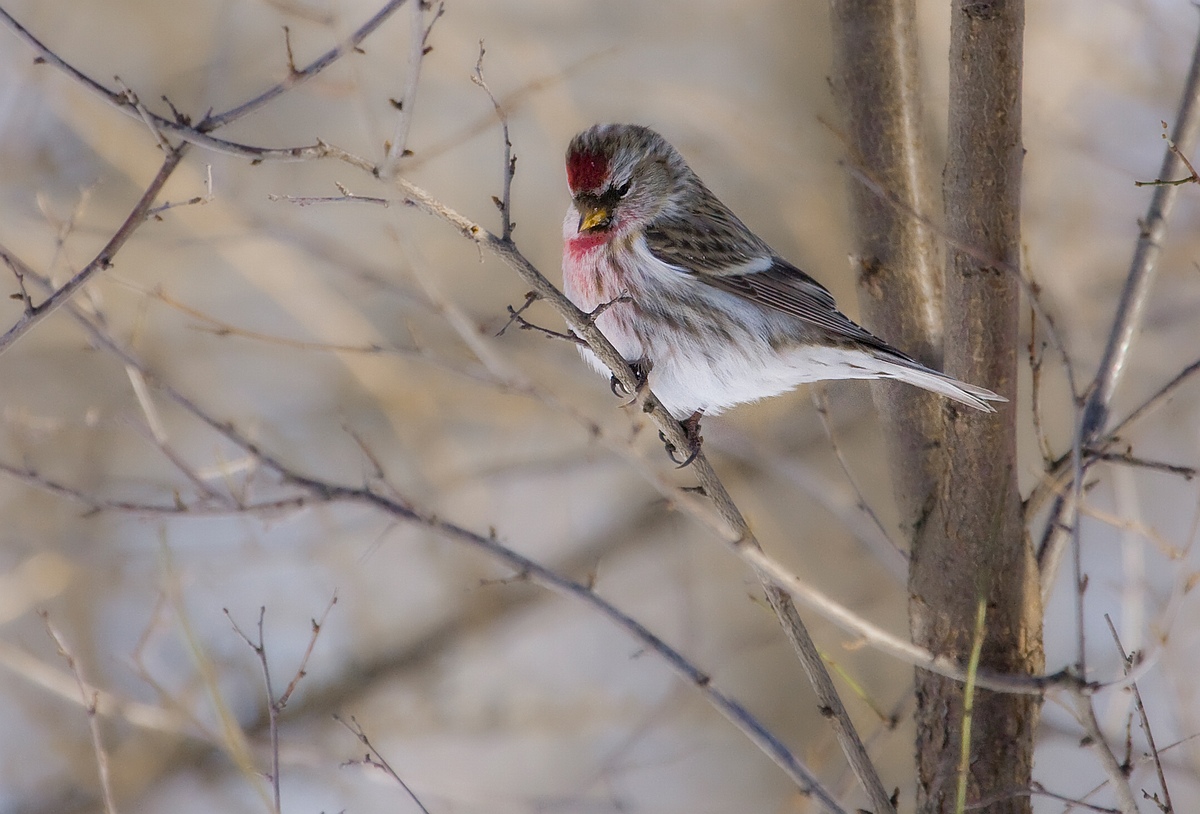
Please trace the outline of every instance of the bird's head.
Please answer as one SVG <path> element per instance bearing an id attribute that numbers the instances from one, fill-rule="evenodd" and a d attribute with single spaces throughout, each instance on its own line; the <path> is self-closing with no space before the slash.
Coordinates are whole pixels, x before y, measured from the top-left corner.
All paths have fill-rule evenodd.
<path id="1" fill-rule="evenodd" d="M 656 132 L 642 126 L 618 124 L 598 124 L 578 134 L 570 143 L 566 157 L 567 178 L 575 207 L 580 216 L 578 230 L 582 234 L 619 234 L 643 228 L 670 204 L 672 198 L 685 184 L 691 172 L 677 151 Z"/>

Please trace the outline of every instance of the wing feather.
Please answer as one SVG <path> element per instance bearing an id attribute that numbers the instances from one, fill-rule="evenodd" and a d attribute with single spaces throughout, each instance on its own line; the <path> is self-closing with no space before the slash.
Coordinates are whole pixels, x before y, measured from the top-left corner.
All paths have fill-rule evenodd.
<path id="1" fill-rule="evenodd" d="M 861 343 L 886 351 L 906 361 L 911 359 L 851 320 L 838 310 L 834 299 L 827 289 L 806 273 L 779 257 L 710 193 L 702 206 L 690 213 L 686 222 L 659 222 L 645 231 L 647 248 L 654 257 L 709 285 L 744 298 L 749 301 L 797 318 L 829 332 L 833 337 Z"/>

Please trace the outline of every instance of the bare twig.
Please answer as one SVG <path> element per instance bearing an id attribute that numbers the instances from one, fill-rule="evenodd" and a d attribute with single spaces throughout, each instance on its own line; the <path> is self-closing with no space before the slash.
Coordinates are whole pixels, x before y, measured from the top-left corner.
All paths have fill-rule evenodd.
<path id="1" fill-rule="evenodd" d="M 415 110 L 421 70 L 425 56 L 430 49 L 429 40 L 433 27 L 445 12 L 444 3 L 439 2 L 428 25 L 424 22 L 426 2 L 421 0 L 410 5 L 410 36 L 406 78 L 402 96 L 394 103 L 397 109 L 396 123 L 380 172 L 381 177 L 387 179 L 393 177 L 397 171 L 401 160 L 411 154 L 407 144 Z"/>
<path id="2" fill-rule="evenodd" d="M 1107 421 L 1110 402 L 1125 368 L 1136 333 L 1141 324 L 1167 231 L 1169 218 L 1178 196 L 1178 185 L 1156 186 L 1148 212 L 1141 222 L 1141 231 L 1102 360 L 1084 412 L 1083 431 L 1085 443 L 1089 443 L 1102 432 Z M 1184 164 L 1183 155 L 1194 150 L 1200 133 L 1200 38 L 1198 36 L 1177 117 L 1158 177 L 1163 179 L 1176 178 Z"/>
<path id="3" fill-rule="evenodd" d="M 1141 223 L 1141 231 L 1103 355 L 1086 402 L 1076 436 L 1079 446 L 1093 447 L 1103 434 L 1108 421 L 1111 400 L 1125 368 L 1136 332 L 1141 323 L 1166 235 L 1169 217 L 1178 194 L 1178 185 L 1156 186 L 1147 215 Z M 1198 33 L 1174 131 L 1168 143 L 1159 177 L 1172 178 L 1180 172 L 1182 154 L 1194 150 L 1200 130 L 1200 33 Z M 1072 509 L 1070 498 L 1061 496 L 1054 501 L 1037 552 L 1043 598 L 1047 596 L 1053 584 L 1064 547 L 1070 538 L 1063 533 L 1064 519 Z M 1076 467 L 1075 475 L 1082 478 L 1087 466 Z"/>
<path id="4" fill-rule="evenodd" d="M 301 680 L 307 675 L 306 669 L 313 650 L 330 612 L 339 600 L 335 591 L 320 618 L 311 620 L 311 634 L 308 644 L 299 664 L 296 672 L 277 702 L 280 710 L 284 708 Z"/>
<path id="5" fill-rule="evenodd" d="M 274 810 L 275 814 L 281 814 L 281 784 L 279 770 L 279 746 L 278 719 L 279 709 L 276 705 L 266 652 L 263 627 L 266 607 L 261 605 L 257 625 L 258 631 L 257 642 L 251 639 L 239 626 L 226 607 L 222 609 L 235 631 L 255 653 L 259 660 L 264 679 L 269 719 L 269 730 L 272 766 L 269 776 L 273 792 Z"/>
<path id="6" fill-rule="evenodd" d="M 1124 814 L 1139 814 L 1137 804 L 1127 774 L 1119 763 L 1104 737 L 1090 699 L 1078 694 L 1076 698 L 1076 716 L 1086 732 L 1086 738 L 1084 742 L 1098 757 L 1100 764 L 1113 788 L 1117 798 L 1120 811 Z"/>
<path id="7" fill-rule="evenodd" d="M 274 798 L 274 809 L 277 814 L 281 811 L 281 788 L 279 734 L 279 718 L 289 699 L 301 680 L 306 676 L 306 666 L 328 614 L 338 600 L 335 592 L 319 620 L 313 619 L 310 639 L 296 672 L 283 693 L 276 698 L 273 690 L 264 636 L 265 606 L 261 606 L 257 623 L 257 640 L 252 640 L 241 628 L 233 618 L 228 608 L 222 608 L 234 630 L 255 653 L 259 660 L 263 676 L 267 701 L 268 721 L 272 765 L 270 777 Z"/>
<path id="8" fill-rule="evenodd" d="M 333 718 L 352 733 L 368 751 L 362 760 L 352 760 L 342 765 L 367 765 L 381 770 L 397 782 L 424 814 L 429 814 L 428 810 L 414 792 L 370 741 L 365 731 L 353 715 L 348 721 L 335 714 Z"/>
<path id="9" fill-rule="evenodd" d="M 289 73 L 285 79 L 253 98 L 221 114 L 207 116 L 196 128 L 202 132 L 210 132 L 239 119 L 250 113 L 263 107 L 274 99 L 298 85 L 311 79 L 347 54 L 354 53 L 360 44 L 377 29 L 396 11 L 403 6 L 406 0 L 388 0 L 376 13 L 341 43 L 326 52 L 301 69 L 296 69 L 294 64 L 289 66 Z M 39 42 L 34 47 L 41 47 Z M 162 122 L 156 122 L 162 127 Z"/>
<path id="10" fill-rule="evenodd" d="M 34 310 L 34 306 L 26 287 L 25 283 L 24 274 L 20 267 L 12 262 L 8 253 L 0 246 L 0 261 L 3 261 L 10 269 L 13 273 L 17 281 L 19 292 L 13 298 L 18 299 L 23 303 L 25 316 L 32 314 Z"/>
<path id="11" fill-rule="evenodd" d="M 856 495 L 858 508 L 870 518 L 882 537 L 902 560 L 908 561 L 908 553 L 894 541 L 875 511 L 871 506 L 853 473 L 838 442 L 834 428 L 829 417 L 827 393 L 824 386 L 819 385 L 812 388 L 812 400 L 839 465 Z"/>
<path id="12" fill-rule="evenodd" d="M 107 754 L 101 735 L 97 715 L 99 692 L 88 685 L 83 676 L 80 668 L 62 636 L 50 620 L 48 612 L 42 611 L 41 615 L 46 628 L 75 679 L 82 702 L 87 714 L 93 749 L 96 761 L 106 814 L 116 814 L 117 810 L 113 794 Z"/>
<path id="13" fill-rule="evenodd" d="M 1155 742 L 1141 694 L 1136 682 L 1130 684 L 1133 695 L 1137 712 L 1150 749 L 1152 759 L 1163 795 L 1163 799 L 1159 801 L 1155 799 L 1164 814 L 1171 814 L 1174 810 L 1164 772 L 1160 754 Z M 1120 654 L 1126 674 L 1138 659 L 1138 653 L 1126 653 L 1110 615 L 1106 613 L 1104 617 Z"/>
<path id="14" fill-rule="evenodd" d="M 1068 797 L 1048 790 L 1040 783 L 1034 781 L 1027 787 L 990 795 L 965 806 L 966 811 L 985 809 L 996 804 L 1017 797 L 1039 795 L 1068 804 L 1064 812 L 1076 807 L 1084 808 L 1102 814 L 1121 814 L 1120 810 L 1088 803 L 1084 799 Z"/>
<path id="15" fill-rule="evenodd" d="M 186 153 L 187 147 L 186 143 L 169 151 L 161 167 L 128 216 L 95 258 L 44 301 L 30 310 L 0 337 L 0 354 L 11 347 L 15 341 L 69 300 L 80 288 L 99 272 L 110 267 L 114 256 L 143 223 L 151 209 L 157 196 Z M 5 252 L 4 261 L 12 266 L 12 257 Z M 0 16 L 5 13 L 0 8 Z"/>
<path id="16" fill-rule="evenodd" d="M 272 201 L 282 201 L 302 207 L 317 204 L 340 203 L 365 203 L 377 205 L 387 208 L 394 203 L 405 203 L 401 201 L 397 201 L 384 198 L 358 195 L 351 193 L 342 187 L 343 194 L 339 196 L 311 196 L 269 195 L 268 199 Z"/>
<path id="17" fill-rule="evenodd" d="M 1034 431 L 1042 456 L 1044 469 L 1049 469 L 1055 457 L 1048 440 L 1042 422 L 1042 397 L 1041 376 L 1044 359 L 1045 341 L 1039 347 L 1037 336 L 1037 323 L 1036 314 L 1031 306 L 1030 334 L 1028 346 L 1028 351 L 1031 375 L 1031 415 Z M 1028 271 L 1029 265 L 1026 260 L 1025 266 Z M 1031 281 L 1031 285 L 1036 287 L 1036 283 Z"/>
<path id="18" fill-rule="evenodd" d="M 1185 367 L 1174 377 L 1114 426 L 1109 437 L 1116 440 L 1127 429 L 1163 404 L 1172 393 L 1188 379 L 1200 371 L 1200 358 Z"/>
<path id="19" fill-rule="evenodd" d="M 407 0 L 389 0 L 378 11 L 343 42 L 326 52 L 302 69 L 289 66 L 288 77 L 251 99 L 223 113 L 209 115 L 194 126 L 185 116 L 162 117 L 147 110 L 147 115 L 155 130 L 181 137 L 187 142 L 205 146 L 219 152 L 254 158 L 254 150 L 208 135 L 213 131 L 257 110 L 294 87 L 314 77 L 345 55 L 354 52 L 363 41 L 404 4 Z M 122 91 L 115 91 L 96 81 L 60 57 L 0 6 L 0 20 L 38 53 L 39 59 L 61 70 L 86 89 L 133 118 L 142 119 L 142 115 Z M 312 156 L 307 153 L 295 156 L 294 160 L 302 160 Z M 276 159 L 286 158 L 281 153 Z"/>
<path id="20" fill-rule="evenodd" d="M 0 664 L 27 681 L 60 698 L 87 708 L 93 698 L 97 714 L 127 723 L 138 728 L 177 736 L 192 734 L 191 721 L 180 715 L 155 705 L 127 700 L 85 682 L 86 692 L 81 700 L 75 680 L 13 645 L 0 641 Z"/>
<path id="21" fill-rule="evenodd" d="M 1196 468 L 1159 461 L 1140 458 L 1129 453 L 1101 452 L 1089 455 L 1093 460 L 1124 464 L 1130 466 L 1160 471 L 1181 476 L 1186 480 L 1190 480 L 1198 474 Z"/>
<path id="22" fill-rule="evenodd" d="M 1176 186 L 1191 183 L 1200 183 L 1200 177 L 1192 163 L 1182 151 L 1171 141 L 1166 132 L 1168 128 L 1168 123 L 1164 121 L 1160 123 L 1164 131 L 1163 137 L 1167 142 L 1168 150 L 1174 153 L 1190 173 L 1186 177 L 1175 179 L 1165 179 L 1159 178 L 1149 182 L 1137 181 L 1133 182 L 1136 187 L 1169 185 Z"/>
<path id="23" fill-rule="evenodd" d="M 501 125 L 505 149 L 504 153 L 502 197 L 494 200 L 501 214 L 502 222 L 501 239 L 506 241 L 511 240 L 514 225 L 511 218 L 511 190 L 516 164 L 516 158 L 512 152 L 512 143 L 510 137 L 507 113 L 485 80 L 483 72 L 483 62 L 486 51 L 482 39 L 479 45 L 479 54 L 472 79 L 474 83 L 485 91 L 492 103 L 497 117 Z"/>

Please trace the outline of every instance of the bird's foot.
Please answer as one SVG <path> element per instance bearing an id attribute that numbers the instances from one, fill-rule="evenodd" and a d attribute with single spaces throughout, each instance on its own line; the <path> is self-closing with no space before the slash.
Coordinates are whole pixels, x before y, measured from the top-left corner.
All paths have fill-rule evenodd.
<path id="1" fill-rule="evenodd" d="M 613 375 L 610 379 L 610 388 L 613 394 L 619 398 L 628 398 L 627 402 L 621 407 L 627 407 L 636 402 L 647 387 L 651 365 L 648 360 L 643 359 L 634 361 L 629 363 L 637 380 L 636 385 L 632 393 Z"/>
<path id="2" fill-rule="evenodd" d="M 681 461 L 677 455 L 679 449 L 665 437 L 664 433 L 660 432 L 659 437 L 664 443 L 667 454 L 679 469 L 685 468 L 695 461 L 701 450 L 702 438 L 700 434 L 700 420 L 703 414 L 703 410 L 694 412 L 690 417 L 680 422 L 688 439 L 688 455 Z"/>

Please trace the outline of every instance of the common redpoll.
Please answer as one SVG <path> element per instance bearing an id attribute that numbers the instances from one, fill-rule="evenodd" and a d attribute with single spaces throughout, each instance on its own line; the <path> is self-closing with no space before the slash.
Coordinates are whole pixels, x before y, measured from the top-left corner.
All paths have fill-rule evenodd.
<path id="1" fill-rule="evenodd" d="M 565 160 L 572 200 L 564 224 L 564 292 L 584 312 L 599 312 L 594 323 L 640 375 L 674 418 L 698 420 L 700 414 L 714 415 L 732 406 L 780 394 L 802 383 L 834 379 L 895 379 L 934 392 L 982 411 L 995 411 L 988 402 L 1006 399 L 984 388 L 961 382 L 918 363 L 844 316 L 825 287 L 781 257 L 747 227 L 701 182 L 677 151 L 659 134 L 642 126 L 601 123 L 572 139 Z M 603 374 L 609 371 L 590 350 L 580 348 L 586 360 Z"/>

